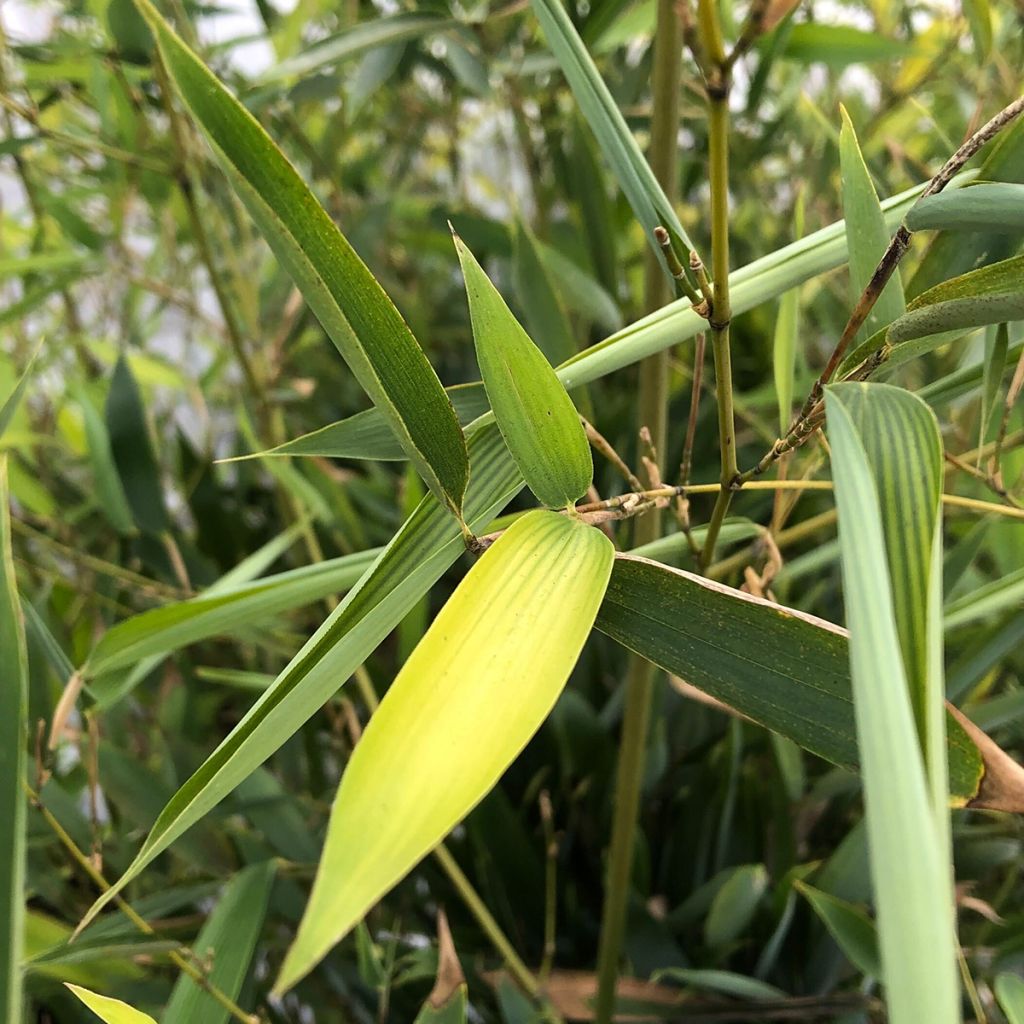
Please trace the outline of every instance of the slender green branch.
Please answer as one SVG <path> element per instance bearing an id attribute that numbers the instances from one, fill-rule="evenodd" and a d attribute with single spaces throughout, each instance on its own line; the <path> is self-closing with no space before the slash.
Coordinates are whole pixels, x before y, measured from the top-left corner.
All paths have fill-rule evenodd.
<path id="1" fill-rule="evenodd" d="M 722 486 L 710 520 L 701 563 L 706 567 L 712 560 L 719 533 L 729 507 L 738 472 L 730 340 L 731 306 L 729 284 L 729 219 L 728 166 L 730 67 L 724 52 L 717 9 L 709 0 L 700 0 L 698 13 L 700 34 L 703 47 L 714 63 L 705 81 L 708 104 L 709 165 L 713 296 L 709 319 L 714 359 Z"/>

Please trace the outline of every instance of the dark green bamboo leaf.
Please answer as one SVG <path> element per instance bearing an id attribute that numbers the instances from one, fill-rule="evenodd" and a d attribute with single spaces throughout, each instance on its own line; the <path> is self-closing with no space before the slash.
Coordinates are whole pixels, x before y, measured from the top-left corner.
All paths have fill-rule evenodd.
<path id="1" fill-rule="evenodd" d="M 574 405 L 543 354 L 519 324 L 468 248 L 456 235 L 455 242 L 464 275 L 477 356 L 487 395 L 501 433 L 528 486 L 542 503 L 555 509 L 571 505 L 589 488 L 594 471 L 590 447 Z"/>
<path id="2" fill-rule="evenodd" d="M 531 0 L 531 6 L 542 28 L 547 42 L 566 78 L 582 113 L 586 119 L 604 156 L 643 229 L 645 236 L 660 260 L 665 259 L 654 237 L 654 229 L 662 225 L 669 233 L 677 248 L 683 250 L 683 259 L 693 247 L 672 206 L 657 181 L 560 0 Z"/>
<path id="3" fill-rule="evenodd" d="M 9 1022 L 21 1021 L 22 992 L 21 959 L 24 930 L 26 801 L 24 792 L 28 705 L 28 669 L 23 620 L 18 595 L 11 543 L 10 520 L 10 499 L 7 482 L 7 458 L 0 458 L 0 651 L 4 651 L 4 669 L 0 674 L 0 802 L 0 916 L 0 1011 Z"/>
<path id="4" fill-rule="evenodd" d="M 196 939 L 190 947 L 201 960 L 213 962 L 208 981 L 232 1000 L 237 1000 L 247 976 L 261 930 L 275 874 L 274 861 L 267 861 L 245 868 L 232 879 Z M 229 1011 L 185 974 L 180 974 L 161 1019 L 161 1024 L 228 1024 Z"/>
<path id="5" fill-rule="evenodd" d="M 842 124 L 839 143 L 842 177 L 842 197 L 848 247 L 852 301 L 856 302 L 871 278 L 888 244 L 890 236 L 878 197 L 862 155 L 854 128 L 845 108 L 841 108 Z M 905 304 L 898 269 L 886 285 L 857 336 L 862 339 L 893 322 L 904 312 Z"/>
<path id="6" fill-rule="evenodd" d="M 997 233 L 1024 231 L 1024 184 L 1006 183 L 981 183 L 968 188 L 945 191 L 922 198 L 911 209 L 905 221 L 909 230 L 987 231 Z"/>
<path id="7" fill-rule="evenodd" d="M 240 104 L 170 28 L 148 0 L 136 2 L 149 23 L 173 81 L 195 119 L 203 127 L 236 190 L 281 263 L 287 269 L 357 379 L 388 420 L 401 445 L 429 486 L 459 516 L 469 474 L 466 444 L 454 410 L 432 367 L 393 303 L 285 157 L 250 113 Z"/>
<path id="8" fill-rule="evenodd" d="M 411 40 L 458 26 L 457 22 L 434 14 L 414 12 L 404 12 L 376 18 L 354 26 L 342 32 L 319 41 L 293 57 L 275 64 L 256 80 L 262 84 L 308 75 L 328 65 L 332 65 L 378 48 Z"/>
<path id="9" fill-rule="evenodd" d="M 601 631 L 652 662 L 830 762 L 856 771 L 858 762 L 846 631 L 823 620 L 760 600 L 712 581 L 644 559 L 619 555 L 616 560 L 609 587 L 595 625 Z M 951 804 L 962 807 L 977 795 L 985 770 L 981 754 L 956 721 L 947 717 Z"/>
<path id="10" fill-rule="evenodd" d="M 980 415 L 978 445 L 983 446 L 988 438 L 994 415 L 998 406 L 1002 380 L 1006 370 L 1009 341 L 1008 325 L 1004 323 L 996 326 L 995 331 L 987 331 L 981 408 Z"/>
<path id="11" fill-rule="evenodd" d="M 849 902 L 815 888 L 801 881 L 796 881 L 793 886 L 806 898 L 846 956 L 854 966 L 868 976 L 880 979 L 882 974 L 877 932 L 874 923 L 863 910 Z"/>
<path id="12" fill-rule="evenodd" d="M 939 284 L 920 295 L 910 303 L 906 313 L 890 326 L 887 338 L 893 344 L 945 331 L 967 329 L 1024 318 L 1024 254 L 972 271 Z"/>
<path id="13" fill-rule="evenodd" d="M 349 678 L 416 602 L 466 550 L 459 526 L 434 496 L 429 494 L 355 586 L 230 734 L 166 805 L 134 861 L 106 895 L 96 902 L 78 928 L 83 928 L 108 901 L 167 847 L 212 809 L 273 753 Z M 467 520 L 471 529 L 481 529 L 522 487 L 522 481 L 493 422 L 472 432 L 470 442 L 474 470 L 467 500 Z"/>
<path id="14" fill-rule="evenodd" d="M 117 469 L 106 424 L 84 389 L 79 389 L 75 396 L 82 413 L 88 455 L 93 477 L 96 498 L 100 508 L 112 527 L 121 535 L 129 535 L 137 532 L 130 505 Z"/>
<path id="15" fill-rule="evenodd" d="M 168 528 L 168 518 L 164 502 L 160 471 L 152 446 L 150 430 L 139 388 L 126 358 L 121 354 L 114 368 L 106 401 L 105 420 L 111 453 L 132 515 L 140 530 L 159 535 Z"/>

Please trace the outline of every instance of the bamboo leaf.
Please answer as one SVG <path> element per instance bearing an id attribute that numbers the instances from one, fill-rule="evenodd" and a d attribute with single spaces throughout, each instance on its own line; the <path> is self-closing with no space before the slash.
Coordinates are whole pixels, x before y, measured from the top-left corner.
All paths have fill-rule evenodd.
<path id="1" fill-rule="evenodd" d="M 844 595 L 850 632 L 850 657 L 858 740 L 864 784 L 870 863 L 874 886 L 889 1019 L 895 1024 L 909 1024 L 924 1019 L 940 1024 L 956 1024 L 960 1021 L 948 832 L 932 807 L 925 764 L 917 736 L 899 636 L 877 488 L 864 446 L 846 406 L 849 384 L 827 389 L 826 405 L 839 528 Z"/>
<path id="2" fill-rule="evenodd" d="M 906 43 L 849 26 L 808 23 L 802 23 L 792 26 L 782 52 L 783 57 L 808 63 L 823 62 L 838 67 L 854 64 L 896 59 L 907 54 L 909 49 Z"/>
<path id="3" fill-rule="evenodd" d="M 941 596 L 941 582 L 931 578 L 934 568 L 941 576 L 940 509 L 943 475 L 942 444 L 936 419 L 928 405 L 905 390 L 882 384 L 849 384 L 836 385 L 832 391 L 857 431 L 877 493 L 899 643 L 917 729 L 927 767 L 933 762 L 927 753 L 935 742 L 943 746 L 942 720 L 929 724 L 930 709 L 941 709 L 943 688 L 941 673 L 933 672 L 936 657 L 941 663 L 941 632 L 929 639 L 929 601 L 937 582 Z M 940 788 L 944 802 L 946 786 L 943 778 Z"/>
<path id="4" fill-rule="evenodd" d="M 142 531 L 158 534 L 166 530 L 168 523 L 158 462 L 153 450 L 149 426 L 140 390 L 126 358 L 122 354 L 116 363 L 110 382 L 105 411 L 105 419 L 110 448 L 126 498 L 136 524 Z"/>
<path id="5" fill-rule="evenodd" d="M 91 653 L 82 669 L 86 678 L 96 678 L 133 665 L 146 658 L 161 656 L 200 640 L 233 632 L 353 586 L 380 554 L 376 549 L 325 561 L 258 580 L 146 611 L 115 625 L 105 633 Z"/>
<path id="6" fill-rule="evenodd" d="M 693 247 L 672 206 L 657 181 L 560 0 L 531 0 L 531 6 L 542 28 L 547 42 L 569 84 L 580 110 L 590 126 L 598 145 L 643 229 L 645 236 L 661 261 L 664 257 L 654 237 L 654 229 L 660 225 L 668 231 L 676 247 L 690 251 Z"/>
<path id="7" fill-rule="evenodd" d="M 857 301 L 870 280 L 889 242 L 889 235 L 880 203 L 862 154 L 853 125 L 845 109 L 841 107 L 842 124 L 839 144 L 842 180 L 842 197 L 848 247 L 852 299 Z M 862 339 L 891 323 L 904 313 L 905 305 L 898 269 L 886 285 L 858 335 Z"/>
<path id="8" fill-rule="evenodd" d="M 907 312 L 890 326 L 887 339 L 892 344 L 945 331 L 960 330 L 1024 318 L 1024 254 L 972 271 L 939 284 L 918 296 L 909 306 Z"/>
<path id="9" fill-rule="evenodd" d="M 279 993 L 293 987 L 363 916 L 369 908 L 447 835 L 493 786 L 540 726 L 560 694 L 588 635 L 612 569 L 613 547 L 604 534 L 570 517 L 536 509 L 516 521 L 485 553 L 452 595 L 391 686 L 352 754 L 334 803 L 326 841 L 309 904 L 274 988 Z"/>
<path id="10" fill-rule="evenodd" d="M 858 907 L 849 902 L 800 881 L 795 881 L 794 886 L 808 901 L 851 963 L 859 970 L 871 977 L 882 978 L 882 972 L 877 933 L 874 922 Z"/>
<path id="11" fill-rule="evenodd" d="M 261 929 L 275 875 L 274 861 L 267 861 L 246 867 L 232 879 L 191 947 L 199 958 L 213 961 L 207 981 L 233 1000 L 237 1000 L 247 975 Z M 208 1024 L 227 1024 L 230 1012 L 186 974 L 180 974 L 162 1017 L 161 1024 L 193 1024 L 198 1021 Z"/>
<path id="12" fill-rule="evenodd" d="M 792 417 L 793 389 L 798 341 L 800 292 L 798 287 L 784 293 L 779 304 L 773 339 L 773 368 L 779 411 L 780 436 L 784 436 L 789 427 Z M 797 196 L 795 215 L 795 234 L 798 239 L 804 232 L 804 200 L 802 189 Z"/>
<path id="13" fill-rule="evenodd" d="M 760 724 L 783 735 L 830 762 L 857 771 L 859 760 L 854 719 L 847 633 L 822 619 L 756 598 L 695 575 L 632 555 L 618 555 L 595 627 L 669 673 L 683 679 Z M 962 806 L 978 797 L 989 769 L 980 752 L 955 719 L 946 718 L 951 805 Z"/>
<path id="14" fill-rule="evenodd" d="M 920 199 L 909 212 L 906 221 L 909 230 L 987 231 L 997 233 L 1011 233 L 1024 230 L 1024 184 L 995 182 L 978 184 L 969 188 L 942 192 Z"/>
<path id="15" fill-rule="evenodd" d="M 80 932 L 123 887 L 278 749 L 351 675 L 404 616 L 466 549 L 460 527 L 433 495 L 428 495 L 339 605 L 230 734 L 168 802 L 131 865 L 106 894 L 99 898 L 79 925 Z M 470 441 L 474 470 L 466 505 L 469 528 L 483 528 L 522 486 L 522 481 L 493 423 L 473 430 Z"/>
<path id="16" fill-rule="evenodd" d="M 574 405 L 542 353 L 519 324 L 468 248 L 455 236 L 455 242 L 464 276 L 478 361 L 488 398 L 501 433 L 528 486 L 542 503 L 554 509 L 571 505 L 589 488 L 594 471 L 590 447 Z"/>
<path id="17" fill-rule="evenodd" d="M 458 22 L 434 14 L 414 12 L 404 12 L 383 17 L 378 17 L 321 40 L 297 55 L 273 65 L 257 79 L 258 83 L 265 84 L 295 77 L 304 77 L 330 64 L 336 64 L 371 50 L 407 41 L 457 26 Z"/>
<path id="18" fill-rule="evenodd" d="M 120 1000 L 100 995 L 78 985 L 66 984 L 66 986 L 77 998 L 103 1021 L 107 1024 L 157 1024 L 150 1016 L 135 1009 Z"/>
<path id="19" fill-rule="evenodd" d="M 524 312 L 528 333 L 553 367 L 557 366 L 574 356 L 578 349 L 569 321 L 561 302 L 552 285 L 538 249 L 536 240 L 529 228 L 522 220 L 517 220 L 513 243 L 514 280 L 517 294 Z"/>
<path id="20" fill-rule="evenodd" d="M 733 942 L 746 931 L 768 886 L 769 880 L 766 868 L 760 864 L 750 864 L 735 868 L 713 898 L 704 926 L 705 943 L 712 948 L 725 946 Z"/>
<path id="21" fill-rule="evenodd" d="M 19 602 L 11 542 L 10 505 L 7 477 L 7 456 L 0 458 L 0 651 L 4 651 L 4 670 L 0 675 L 0 803 L 0 926 L 0 1009 L 8 1021 L 21 1021 L 22 992 L 21 961 L 24 930 L 26 824 L 24 791 L 26 734 L 28 715 L 28 670 L 23 618 Z"/>
<path id="22" fill-rule="evenodd" d="M 674 968 L 657 971 L 652 977 L 653 981 L 671 980 L 692 989 L 705 989 L 745 1000 L 772 1001 L 787 998 L 786 993 L 776 987 L 753 978 L 727 971 L 712 969 Z"/>
<path id="23" fill-rule="evenodd" d="M 1002 973 L 997 976 L 995 983 L 995 994 L 1000 1006 L 1007 1018 L 1009 1024 L 1024 1024 L 1024 980 L 1015 974 L 1007 973 Z"/>
<path id="24" fill-rule="evenodd" d="M 111 525 L 119 534 L 126 536 L 137 532 L 130 505 L 117 470 L 106 425 L 83 388 L 78 390 L 76 399 L 82 414 L 87 448 L 98 504 Z"/>
<path id="25" fill-rule="evenodd" d="M 230 180 L 274 252 L 293 279 L 357 379 L 386 418 L 406 452 L 428 485 L 455 514 L 460 516 L 469 471 L 465 440 L 453 409 L 432 367 L 393 303 L 266 132 L 170 28 L 148 0 L 136 0 L 152 30 L 172 80 L 191 113 L 205 131 Z"/>
<path id="26" fill-rule="evenodd" d="M 42 341 L 36 347 L 14 388 L 0 407 L 0 439 L 5 433 L 18 409 L 23 395 L 31 376 L 36 361 L 42 349 Z"/>

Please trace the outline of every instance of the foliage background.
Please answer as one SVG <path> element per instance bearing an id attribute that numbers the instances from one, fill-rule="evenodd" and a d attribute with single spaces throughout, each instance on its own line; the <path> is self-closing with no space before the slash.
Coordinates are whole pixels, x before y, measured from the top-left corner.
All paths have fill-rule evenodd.
<path id="1" fill-rule="evenodd" d="M 292 530 L 267 570 L 284 570 L 386 544 L 421 490 L 401 463 L 314 459 L 214 463 L 213 459 L 267 447 L 362 410 L 365 398 L 269 254 L 187 120 L 171 120 L 149 60 L 149 38 L 128 0 L 4 7 L 2 162 L 0 394 L 7 394 L 42 340 L 28 398 L 1 440 L 10 457 L 18 581 L 29 604 L 30 722 L 50 722 L 67 679 L 112 622 L 206 588 L 263 545 Z M 446 385 L 477 379 L 465 301 L 447 223 L 453 222 L 517 310 L 529 317 L 530 289 L 513 269 L 512 224 L 523 217 L 551 252 L 547 267 L 580 347 L 641 316 L 643 236 L 603 165 L 529 13 L 520 3 L 402 7 L 430 30 L 395 34 L 397 8 L 303 0 L 291 12 L 263 2 L 240 23 L 215 5 L 170 5 L 181 26 L 196 25 L 202 53 L 291 156 L 408 320 Z M 280 859 L 241 1001 L 276 1021 L 411 1021 L 433 982 L 435 908 L 446 907 L 478 1019 L 516 1024 L 531 1017 L 487 981 L 498 960 L 444 875 L 425 861 L 284 1005 L 266 1006 L 264 995 L 301 913 L 339 773 L 367 712 L 360 688 L 348 686 L 241 788 L 130 887 L 131 900 L 158 928 L 151 940 L 112 930 L 114 948 L 73 956 L 60 943 L 97 895 L 43 819 L 30 812 L 28 953 L 57 950 L 27 975 L 37 1019 L 67 1022 L 90 1019 L 57 982 L 74 979 L 148 1009 L 164 1007 L 176 978 L 160 942 L 191 942 L 225 881 L 245 865 Z M 795 877 L 855 903 L 870 901 L 858 782 L 752 725 L 692 699 L 659 676 L 626 952 L 637 978 L 671 967 L 721 968 L 761 979 L 807 1001 L 806 1019 L 838 1019 L 841 1004 L 870 1006 L 871 991 L 792 886 Z M 732 266 L 742 266 L 796 238 L 794 207 L 802 196 L 806 234 L 841 217 L 837 151 L 840 101 L 848 109 L 881 197 L 928 178 L 970 130 L 1021 92 L 1021 10 L 974 1 L 961 11 L 940 3 L 802 4 L 737 69 L 731 154 Z M 558 970 L 594 968 L 626 656 L 620 647 L 595 634 L 555 713 L 494 792 L 453 837 L 452 851 L 528 964 L 544 962 L 545 921 L 554 921 Z M 32 775 L 46 807 L 111 880 L 125 869 L 160 809 L 325 616 L 330 596 L 108 681 L 101 713 L 73 719 Z M 946 523 L 948 601 L 1004 580 L 995 609 L 947 632 L 949 693 L 1012 754 L 1021 749 L 1021 523 L 950 513 Z M 953 819 L 963 946 L 983 1006 L 998 1020 L 989 986 L 996 972 L 1021 967 L 1020 827 L 1010 816 L 966 811 Z M 746 520 L 781 531 L 782 563 L 769 585 L 779 601 L 843 621 L 830 495 L 813 492 L 789 507 L 764 493 L 741 494 L 721 576 L 737 585 L 747 564 L 762 572 L 769 551 L 751 542 Z M 912 389 L 930 385 L 949 453 L 969 452 L 992 433 L 983 420 L 1001 391 L 984 331 L 898 368 L 891 379 Z M 576 7 L 576 22 L 638 138 L 647 132 L 653 5 L 606 0 Z M 777 303 L 738 317 L 733 342 L 742 467 L 756 459 L 778 433 L 772 352 Z M 800 288 L 795 395 L 802 396 L 845 322 L 851 295 L 843 269 Z M 680 220 L 703 251 L 708 251 L 706 133 L 700 82 L 687 65 L 682 96 Z M 588 386 L 593 422 L 632 463 L 637 461 L 635 372 L 627 370 Z M 468 563 L 444 579 L 364 667 L 382 691 Z M 671 449 L 661 455 L 667 475 L 678 464 L 689 403 L 690 345 L 672 357 Z M 330 33 L 348 33 L 346 58 L 286 79 L 260 75 Z M 929 240 L 919 238 L 901 273 L 909 296 L 962 268 L 958 250 L 922 262 Z M 717 479 L 714 398 L 700 402 L 694 480 Z M 596 486 L 603 496 L 625 489 L 612 466 L 597 460 Z M 950 472 L 946 490 L 992 498 L 969 474 Z M 935 383 L 975 366 L 976 385 L 959 393 Z M 809 447 L 788 468 L 792 476 L 815 470 L 823 455 Z M 1024 468 L 1019 450 L 1003 464 L 1009 482 Z M 706 521 L 711 499 L 693 499 L 694 522 Z M 390 26 L 370 40 L 355 24 Z M 1024 180 L 1020 159 L 1005 178 Z"/>

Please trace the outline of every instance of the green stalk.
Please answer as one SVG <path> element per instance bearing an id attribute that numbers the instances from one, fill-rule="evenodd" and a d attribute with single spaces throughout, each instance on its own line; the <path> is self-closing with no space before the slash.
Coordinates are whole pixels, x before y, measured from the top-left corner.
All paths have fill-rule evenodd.
<path id="1" fill-rule="evenodd" d="M 632 656 L 628 668 L 620 755 L 618 760 L 610 851 L 598 955 L 598 989 L 595 1006 L 596 1024 L 610 1024 L 614 1013 L 617 976 L 625 927 L 646 753 L 645 749 L 654 679 L 654 665 L 639 656 Z M 681 25 L 672 0 L 659 0 L 652 85 L 651 141 L 649 159 L 653 172 L 671 202 L 678 189 L 677 146 L 682 43 Z M 639 425 L 648 427 L 655 452 L 662 458 L 667 448 L 669 381 L 668 348 L 647 357 L 640 366 Z M 654 312 L 670 301 L 669 281 L 656 255 L 649 247 L 645 255 L 645 297 L 647 309 Z M 658 539 L 661 529 L 661 512 L 655 509 L 637 521 L 634 537 L 637 546 Z"/>
<path id="2" fill-rule="evenodd" d="M 709 167 L 711 218 L 711 243 L 713 286 L 713 301 L 709 319 L 714 357 L 722 484 L 709 524 L 702 561 L 704 567 L 711 563 L 721 526 L 731 502 L 733 484 L 738 474 L 730 344 L 731 305 L 729 283 L 729 241 L 728 156 L 730 71 L 722 40 L 717 8 L 708 0 L 701 0 L 699 7 L 699 28 L 703 48 L 712 63 L 706 83 L 708 103 Z"/>

